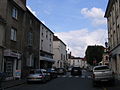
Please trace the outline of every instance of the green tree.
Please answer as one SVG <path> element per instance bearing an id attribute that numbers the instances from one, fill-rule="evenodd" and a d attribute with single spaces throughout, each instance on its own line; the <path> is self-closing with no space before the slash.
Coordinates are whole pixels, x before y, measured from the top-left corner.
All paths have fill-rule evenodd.
<path id="1" fill-rule="evenodd" d="M 88 64 L 93 65 L 94 65 L 102 61 L 102 57 L 104 52 L 104 47 L 102 46 L 98 46 L 94 45 L 96 46 L 88 46 L 85 53 L 85 56 Z"/>

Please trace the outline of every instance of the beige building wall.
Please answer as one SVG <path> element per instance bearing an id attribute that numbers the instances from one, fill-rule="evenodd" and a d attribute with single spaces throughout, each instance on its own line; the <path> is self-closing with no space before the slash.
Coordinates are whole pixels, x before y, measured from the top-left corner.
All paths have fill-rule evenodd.
<path id="1" fill-rule="evenodd" d="M 45 51 L 49 53 L 53 53 L 53 32 L 50 32 L 52 31 L 48 29 L 45 25 L 41 24 L 40 29 L 40 50 L 41 50 Z"/>
<path id="2" fill-rule="evenodd" d="M 120 0 L 109 0 L 107 8 L 105 14 L 106 19 L 107 17 L 108 27 L 108 35 L 109 47 L 110 59 L 110 63 L 111 67 L 116 74 L 117 78 L 120 78 L 120 63 L 119 65 L 120 61 Z"/>
<path id="3" fill-rule="evenodd" d="M 53 41 L 53 50 L 54 56 L 53 57 L 55 61 L 54 65 L 53 66 L 57 68 L 61 68 L 65 67 L 66 57 L 66 45 L 62 43 L 64 42 L 58 41 Z"/>

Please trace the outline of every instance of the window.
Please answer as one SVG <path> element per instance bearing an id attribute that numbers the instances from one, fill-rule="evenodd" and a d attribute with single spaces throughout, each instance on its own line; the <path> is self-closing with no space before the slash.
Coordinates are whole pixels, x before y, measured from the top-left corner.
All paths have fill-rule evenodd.
<path id="1" fill-rule="evenodd" d="M 95 67 L 94 71 L 95 70 L 102 70 L 109 69 L 109 67 L 107 66 L 103 66 L 99 67 Z"/>
<path id="2" fill-rule="evenodd" d="M 50 35 L 50 43 L 51 41 L 51 33 Z"/>
<path id="3" fill-rule="evenodd" d="M 43 30 L 44 32 L 44 28 L 42 26 L 42 32 L 41 30 L 42 37 L 44 37 Z"/>
<path id="4" fill-rule="evenodd" d="M 32 20 L 30 18 L 30 25 L 32 25 Z"/>
<path id="5" fill-rule="evenodd" d="M 52 48 L 51 45 L 51 44 L 49 45 L 50 49 L 50 53 Z"/>
<path id="6" fill-rule="evenodd" d="M 43 50 L 43 40 L 41 40 L 41 50 Z"/>
<path id="7" fill-rule="evenodd" d="M 48 38 L 48 31 L 46 29 L 46 38 Z"/>
<path id="8" fill-rule="evenodd" d="M 28 39 L 27 37 L 28 41 L 28 45 L 31 46 L 32 46 L 33 39 L 33 35 L 32 32 L 29 32 L 28 35 Z"/>
<path id="9" fill-rule="evenodd" d="M 13 28 L 11 28 L 11 40 L 16 41 L 16 30 Z"/>
<path id="10" fill-rule="evenodd" d="M 18 10 L 14 7 L 12 10 L 12 17 L 16 19 L 17 19 L 18 15 Z"/>

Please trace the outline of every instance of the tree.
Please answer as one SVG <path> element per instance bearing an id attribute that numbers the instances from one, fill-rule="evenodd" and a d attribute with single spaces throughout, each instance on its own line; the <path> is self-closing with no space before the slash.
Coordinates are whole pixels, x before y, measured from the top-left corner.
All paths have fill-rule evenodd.
<path id="1" fill-rule="evenodd" d="M 94 45 L 96 46 L 88 46 L 85 53 L 85 56 L 88 64 L 92 65 L 96 65 L 98 63 L 102 61 L 102 57 L 104 52 L 104 47 L 102 46 L 98 46 Z"/>

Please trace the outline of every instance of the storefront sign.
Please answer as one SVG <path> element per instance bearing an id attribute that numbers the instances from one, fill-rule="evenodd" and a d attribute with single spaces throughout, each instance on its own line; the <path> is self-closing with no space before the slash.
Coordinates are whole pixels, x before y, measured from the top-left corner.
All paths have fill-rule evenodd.
<path id="1" fill-rule="evenodd" d="M 21 74 L 21 70 L 16 70 L 15 74 L 15 78 L 19 78 L 20 80 Z"/>
<path id="2" fill-rule="evenodd" d="M 4 56 L 16 57 L 16 58 L 20 59 L 21 54 L 17 53 L 14 52 L 9 49 L 8 50 L 4 50 Z"/>

